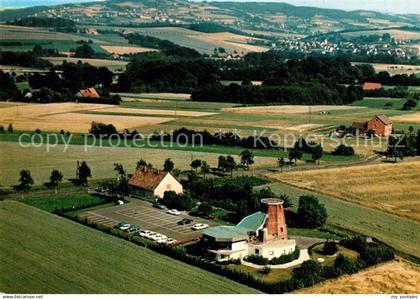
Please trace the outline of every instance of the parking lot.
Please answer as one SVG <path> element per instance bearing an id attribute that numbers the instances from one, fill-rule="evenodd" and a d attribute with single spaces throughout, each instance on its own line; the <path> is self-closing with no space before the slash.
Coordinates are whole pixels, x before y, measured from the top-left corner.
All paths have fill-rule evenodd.
<path id="1" fill-rule="evenodd" d="M 194 224 L 201 223 L 205 223 L 211 226 L 218 225 L 211 221 L 196 217 L 189 216 L 187 213 L 183 212 L 178 216 L 171 215 L 166 213 L 166 210 L 161 210 L 156 208 L 149 202 L 134 199 L 130 202 L 120 206 L 115 206 L 81 213 L 80 215 L 87 217 L 94 222 L 109 226 L 114 226 L 121 221 L 125 221 L 133 225 L 138 225 L 141 230 L 149 230 L 157 232 L 179 241 L 192 239 L 201 236 L 201 231 L 195 231 L 191 229 Z M 185 218 L 194 220 L 191 224 L 183 225 L 178 225 L 177 222 Z"/>

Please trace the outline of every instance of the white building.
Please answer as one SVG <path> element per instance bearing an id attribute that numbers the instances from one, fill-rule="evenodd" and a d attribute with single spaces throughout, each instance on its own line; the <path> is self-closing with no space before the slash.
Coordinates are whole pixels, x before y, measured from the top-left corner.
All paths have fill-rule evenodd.
<path id="1" fill-rule="evenodd" d="M 168 172 L 157 169 L 145 167 L 141 167 L 135 172 L 128 182 L 130 186 L 131 190 L 131 194 L 135 197 L 139 197 L 148 200 L 153 201 L 157 198 L 163 198 L 165 191 L 173 191 L 178 194 L 183 193 L 183 186 Z"/>
<path id="2" fill-rule="evenodd" d="M 246 217 L 239 223 L 235 226 L 221 226 L 208 228 L 203 233 L 203 239 L 208 247 L 208 251 L 214 255 L 214 259 L 219 262 L 223 262 L 233 259 L 242 259 L 249 255 L 257 255 L 269 259 L 293 253 L 296 247 L 296 241 L 288 238 L 283 206 L 283 201 L 276 199 L 265 199 L 261 201 L 266 205 L 266 212 L 257 212 Z"/>

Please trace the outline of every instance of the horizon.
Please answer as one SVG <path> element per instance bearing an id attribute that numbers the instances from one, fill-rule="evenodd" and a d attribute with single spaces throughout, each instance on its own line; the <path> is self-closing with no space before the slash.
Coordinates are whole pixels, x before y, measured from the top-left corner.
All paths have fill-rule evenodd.
<path id="1" fill-rule="evenodd" d="M 262 1 L 254 0 L 211 0 L 215 2 L 225 2 L 229 1 L 238 2 L 246 2 L 287 3 L 295 6 L 304 7 L 315 7 L 327 9 L 338 9 L 347 11 L 364 10 L 374 11 L 391 14 L 420 14 L 420 1 L 414 0 L 372 0 L 368 1 L 360 0 L 288 0 L 284 1 L 272 0 L 266 0 Z M 101 2 L 107 0 L 1 0 L 0 9 L 15 9 L 38 6 L 47 6 L 82 3 L 93 2 Z M 194 2 L 203 2 L 203 0 L 191 0 Z"/>

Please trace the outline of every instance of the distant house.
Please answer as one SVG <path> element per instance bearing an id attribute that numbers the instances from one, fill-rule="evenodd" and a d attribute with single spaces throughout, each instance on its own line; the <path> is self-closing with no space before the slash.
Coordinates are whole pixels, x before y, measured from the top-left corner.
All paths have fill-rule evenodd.
<path id="1" fill-rule="evenodd" d="M 129 180 L 129 184 L 131 191 L 132 196 L 141 198 L 152 201 L 158 198 L 163 198 L 165 191 L 173 191 L 178 194 L 183 193 L 183 187 L 170 173 L 157 169 L 146 167 L 142 167 L 137 170 Z"/>
<path id="2" fill-rule="evenodd" d="M 98 93 L 95 88 L 91 87 L 92 88 L 83 89 L 79 90 L 79 91 L 76 95 L 77 98 L 98 98 L 100 97 Z"/>
<path id="3" fill-rule="evenodd" d="M 363 90 L 366 91 L 378 90 L 382 88 L 382 85 L 379 83 L 369 82 L 365 82 L 363 86 Z"/>
<path id="4" fill-rule="evenodd" d="M 352 127 L 354 135 L 365 134 L 369 131 L 373 131 L 378 136 L 388 136 L 392 134 L 392 122 L 387 116 L 382 114 L 383 115 L 378 115 L 366 122 L 353 122 Z"/>

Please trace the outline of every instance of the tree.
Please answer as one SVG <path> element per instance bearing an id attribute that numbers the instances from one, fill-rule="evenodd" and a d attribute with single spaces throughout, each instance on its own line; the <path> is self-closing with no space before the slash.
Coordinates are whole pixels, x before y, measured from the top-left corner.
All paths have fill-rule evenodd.
<path id="1" fill-rule="evenodd" d="M 280 171 L 283 172 L 283 169 L 285 165 L 285 161 L 283 157 L 282 157 L 278 159 L 278 164 L 280 168 Z"/>
<path id="2" fill-rule="evenodd" d="M 292 274 L 293 279 L 295 280 L 297 284 L 302 286 L 303 287 L 310 286 L 315 284 L 322 280 L 322 269 L 320 265 L 315 261 L 314 260 L 310 260 L 302 263 L 300 267 L 293 269 Z"/>
<path id="3" fill-rule="evenodd" d="M 63 175 L 59 170 L 53 169 L 50 176 L 50 185 L 55 187 L 55 191 L 56 195 L 58 191 L 58 186 L 61 181 L 62 183 Z"/>
<path id="4" fill-rule="evenodd" d="M 303 227 L 310 228 L 317 228 L 322 226 L 326 223 L 327 217 L 327 213 L 326 209 L 324 205 L 320 204 L 318 199 L 310 194 L 305 196 L 301 196 L 299 199 L 298 216 L 301 223 Z"/>
<path id="5" fill-rule="evenodd" d="M 213 208 L 209 203 L 205 202 L 201 203 L 198 207 L 198 213 L 202 215 L 206 215 L 206 216 L 210 214 L 212 212 Z"/>
<path id="6" fill-rule="evenodd" d="M 74 56 L 78 58 L 91 58 L 94 56 L 95 52 L 89 45 L 85 44 L 83 44 L 83 45 L 76 48 Z"/>
<path id="7" fill-rule="evenodd" d="M 10 133 L 13 133 L 14 129 L 12 123 L 9 123 L 7 131 Z"/>
<path id="8" fill-rule="evenodd" d="M 323 154 L 323 149 L 321 145 L 319 144 L 313 148 L 312 151 L 312 159 L 315 163 L 317 160 L 319 165 L 320 164 L 320 160 Z"/>
<path id="9" fill-rule="evenodd" d="M 77 170 L 78 175 L 77 179 L 80 184 L 83 185 L 87 185 L 89 176 L 90 177 L 92 177 L 91 170 L 85 161 L 83 161 L 78 168 L 78 172 Z"/>
<path id="10" fill-rule="evenodd" d="M 19 184 L 16 186 L 16 190 L 25 192 L 29 191 L 34 183 L 34 181 L 32 177 L 31 172 L 28 170 L 23 169 L 20 172 Z"/>
<path id="11" fill-rule="evenodd" d="M 180 194 L 175 193 L 177 192 L 171 191 L 166 191 L 164 194 L 163 198 L 158 201 L 163 204 L 170 209 L 175 209 L 189 211 L 195 207 L 196 205 L 196 200 L 194 199 L 186 193 Z"/>
<path id="12" fill-rule="evenodd" d="M 293 206 L 292 202 L 290 198 L 287 194 L 282 194 L 278 197 L 283 201 L 283 207 L 285 208 L 289 208 Z"/>
<path id="13" fill-rule="evenodd" d="M 404 104 L 402 108 L 402 110 L 410 110 L 416 107 L 417 105 L 417 101 L 413 99 L 408 99 Z"/>
<path id="14" fill-rule="evenodd" d="M 294 163 L 295 163 L 302 158 L 302 153 L 299 149 L 295 148 L 294 148 L 289 151 L 289 158 L 290 162 L 294 161 Z"/>
<path id="15" fill-rule="evenodd" d="M 174 163 L 170 158 L 166 158 L 168 159 L 165 159 L 163 167 L 163 170 L 167 172 L 172 172 L 174 169 Z"/>
<path id="16" fill-rule="evenodd" d="M 250 165 L 254 164 L 254 155 L 251 151 L 247 150 L 245 150 L 240 153 L 241 163 L 244 167 L 244 168 L 249 169 Z"/>
<path id="17" fill-rule="evenodd" d="M 4 126 L 2 125 L 0 125 L 0 133 L 4 133 L 5 131 Z"/>
<path id="18" fill-rule="evenodd" d="M 190 165 L 192 169 L 194 169 L 197 173 L 197 169 L 201 167 L 202 163 L 202 161 L 198 159 L 194 160 L 193 160 Z"/>
<path id="19" fill-rule="evenodd" d="M 202 162 L 200 170 L 204 177 L 205 178 L 207 174 L 209 174 L 211 169 L 209 164 L 205 161 L 202 161 Z"/>
<path id="20" fill-rule="evenodd" d="M 35 45 L 32 50 L 32 53 L 36 56 L 42 56 L 43 52 L 43 50 L 41 46 L 39 45 Z"/>
<path id="21" fill-rule="evenodd" d="M 141 157 L 141 159 L 137 161 L 136 166 L 136 170 L 138 170 L 139 168 L 146 167 L 151 168 L 154 166 L 150 163 L 149 163 L 143 159 Z"/>
<path id="22" fill-rule="evenodd" d="M 218 159 L 218 169 L 225 170 L 226 166 L 226 157 L 224 156 L 219 156 Z"/>
<path id="23" fill-rule="evenodd" d="M 123 166 L 122 164 L 114 163 L 114 171 L 116 171 L 118 179 L 120 179 L 124 177 L 126 177 L 126 171 L 125 171 Z"/>
<path id="24" fill-rule="evenodd" d="M 351 274 L 356 272 L 357 270 L 356 266 L 355 265 L 350 259 L 345 256 L 341 254 L 339 254 L 335 260 L 334 262 L 334 266 L 339 272 L 339 274 Z"/>
<path id="25" fill-rule="evenodd" d="M 232 178 L 233 175 L 233 171 L 236 167 L 236 163 L 233 157 L 229 155 L 226 158 L 226 162 L 225 169 L 226 171 L 230 171 L 231 175 Z"/>

